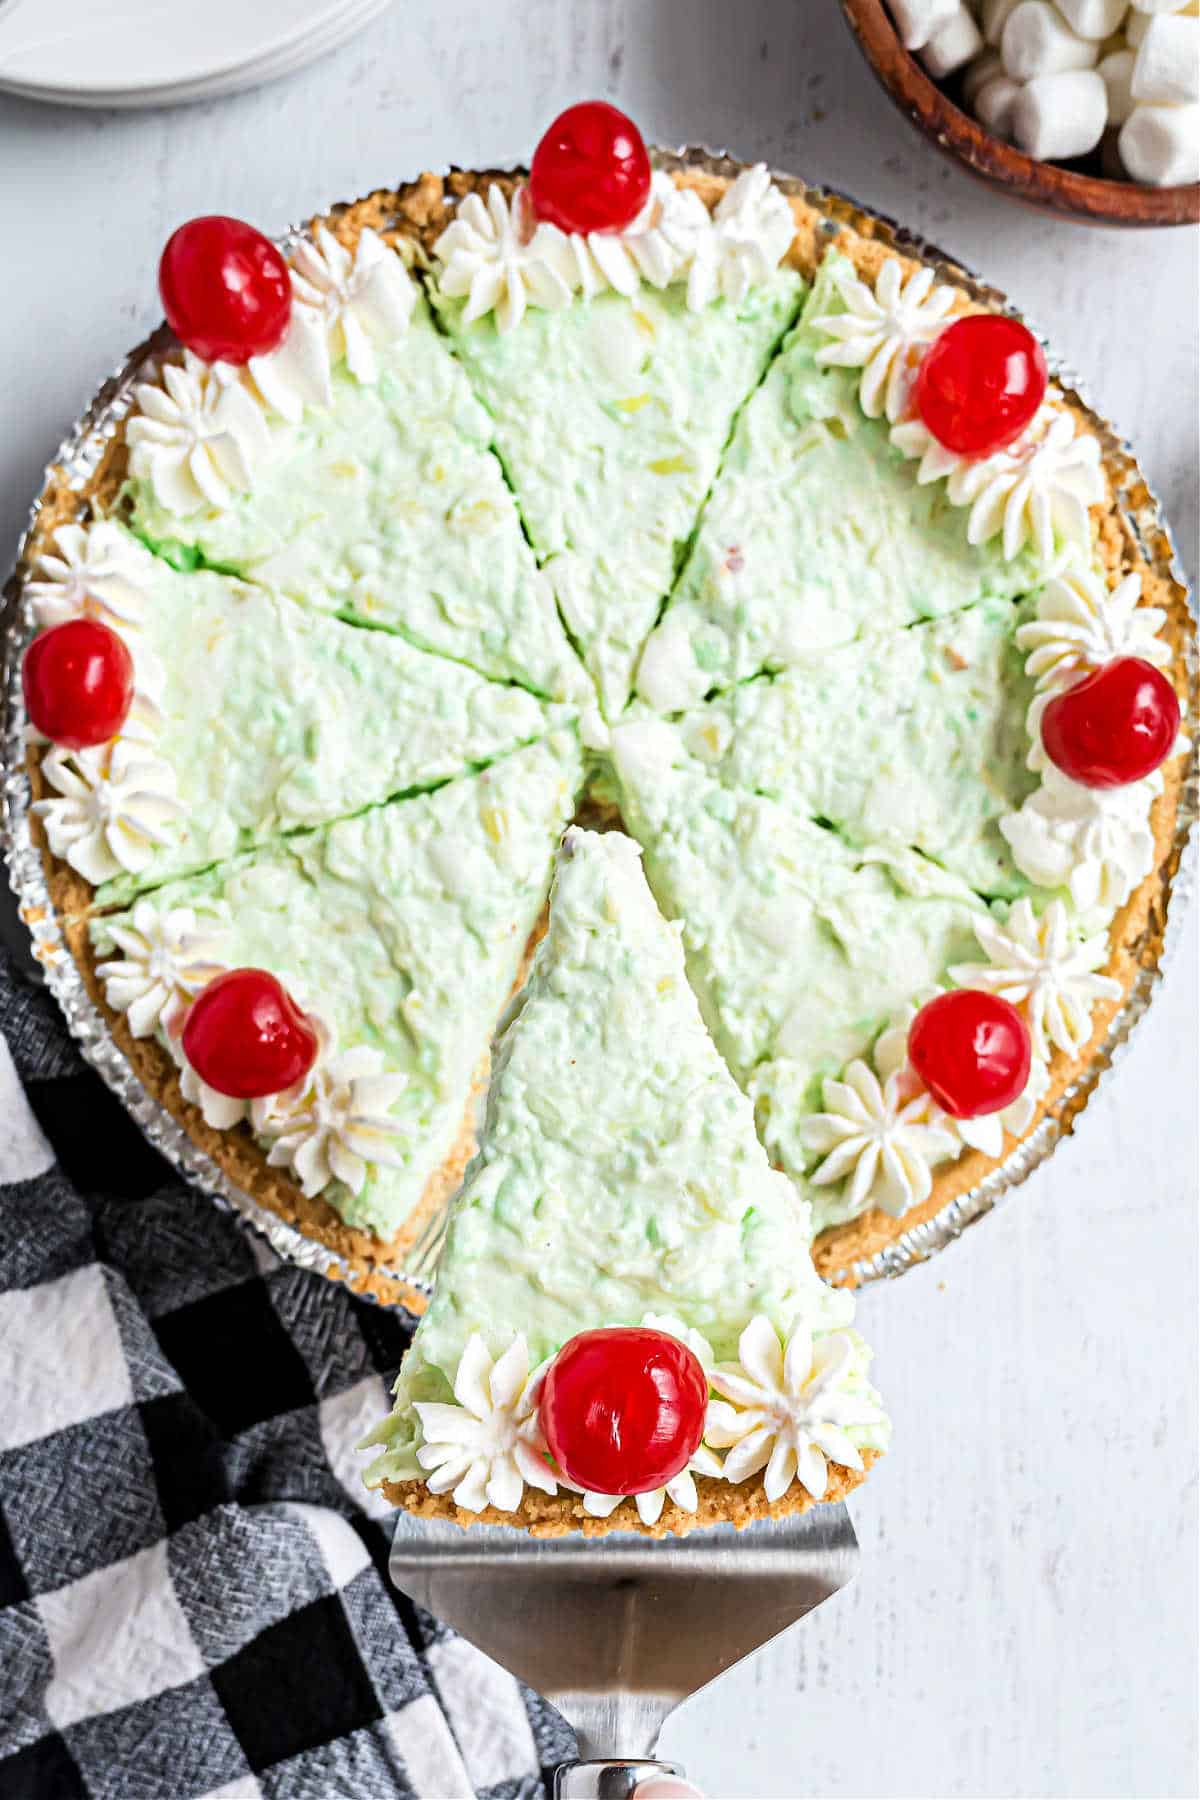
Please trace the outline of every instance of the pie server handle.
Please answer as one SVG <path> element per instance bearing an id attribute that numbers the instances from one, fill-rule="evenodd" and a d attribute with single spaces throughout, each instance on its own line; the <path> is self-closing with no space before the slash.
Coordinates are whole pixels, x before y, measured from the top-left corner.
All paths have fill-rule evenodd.
<path id="1" fill-rule="evenodd" d="M 682 1783 L 685 1771 L 677 1763 L 646 1759 L 601 1759 L 564 1764 L 557 1769 L 554 1782 L 554 1800 L 628 1800 L 638 1786 L 654 1777 L 672 1778 Z"/>

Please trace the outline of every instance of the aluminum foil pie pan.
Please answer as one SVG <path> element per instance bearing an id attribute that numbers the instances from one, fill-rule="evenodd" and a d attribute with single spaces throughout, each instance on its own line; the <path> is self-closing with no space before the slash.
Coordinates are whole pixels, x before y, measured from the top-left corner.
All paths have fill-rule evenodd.
<path id="1" fill-rule="evenodd" d="M 10 881 L 45 979 L 86 1059 L 95 1067 L 153 1144 L 180 1172 L 287 1260 L 332 1279 L 353 1279 L 354 1271 L 344 1258 L 262 1205 L 225 1174 L 140 1080 L 120 1049 L 68 949 L 52 904 L 40 850 L 31 830 L 31 787 L 26 767 L 20 663 L 33 632 L 32 610 L 24 601 L 18 576 L 43 503 L 38 497 L 0 604 L 0 844 L 6 852 Z M 1129 1042 L 1131 1034 L 1151 1003 L 1183 928 L 1189 892 L 1194 881 L 1198 786 L 1194 753 L 1181 793 L 1162 900 L 1166 925 L 1089 1062 L 1041 1124 L 982 1180 L 881 1250 L 844 1270 L 859 1284 L 897 1276 L 951 1243 L 1022 1183 L 1069 1131 Z M 49 466 L 60 488 L 84 490 L 133 404 L 133 385 L 149 376 L 172 341 L 163 327 L 129 354 L 67 434 Z M 1123 438 L 1090 404 L 1078 380 L 1045 345 L 1050 372 L 1061 388 L 1087 410 L 1111 467 L 1120 471 L 1117 503 L 1148 565 L 1188 589 L 1163 512 Z M 838 191 L 774 170 L 776 183 L 824 215 L 830 236 L 843 226 L 864 231 L 881 243 L 940 269 L 978 300 L 1024 318 L 998 290 L 973 275 L 958 259 Z M 445 1212 L 433 1218 L 393 1270 L 381 1265 L 372 1284 L 372 1297 L 403 1306 L 430 1289 L 445 1230 Z M 733 177 L 748 165 L 704 148 L 654 152 L 656 165 Z M 1200 694 L 1194 633 L 1187 654 L 1188 711 L 1196 719 Z M 298 226 L 279 240 L 286 251 L 305 233 Z"/>

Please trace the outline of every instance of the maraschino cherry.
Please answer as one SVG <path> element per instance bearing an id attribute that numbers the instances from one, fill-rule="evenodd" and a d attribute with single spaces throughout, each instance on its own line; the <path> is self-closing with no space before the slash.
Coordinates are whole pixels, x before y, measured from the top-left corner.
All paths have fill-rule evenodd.
<path id="1" fill-rule="evenodd" d="M 540 1420 L 550 1451 L 567 1479 L 586 1491 L 607 1494 L 637 1494 L 662 1486 L 685 1468 L 703 1436 L 709 1382 L 695 1354 L 671 1335 L 649 1328 L 614 1327 L 589 1330 L 574 1336 L 558 1353 L 545 1376 L 540 1403 Z"/>
<path id="2" fill-rule="evenodd" d="M 536 218 L 550 222 L 567 233 L 618 232 L 632 223 L 647 202 L 651 181 L 650 163 L 643 140 L 633 121 L 608 103 L 593 101 L 573 105 L 557 117 L 540 140 L 531 162 L 529 192 Z"/>
<path id="3" fill-rule="evenodd" d="M 1005 999 L 980 990 L 964 989 L 934 997 L 919 1010 L 908 1032 L 908 1056 L 911 1065 L 940 1108 L 957 1118 L 973 1118 L 1001 1111 L 1015 1101 L 1025 1089 L 1031 1068 L 1031 1042 L 1028 1029 L 1018 1010 Z"/>
<path id="4" fill-rule="evenodd" d="M 1050 760 L 1071 779 L 1085 786 L 1107 788 L 1135 782 L 1153 773 L 1170 754 L 1179 729 L 1180 707 L 1176 693 L 1166 676 L 1145 659 L 1124 656 L 1108 662 L 1050 701 L 1044 710 L 1041 725 L 1042 743 Z"/>
<path id="5" fill-rule="evenodd" d="M 60 623 L 36 637 L 26 653 L 21 673 L 26 710 L 32 725 L 54 743 L 75 751 L 103 744 L 117 734 L 128 716 L 134 693 L 134 672 L 131 654 L 120 636 L 100 621 L 83 617 Z"/>
<path id="6" fill-rule="evenodd" d="M 159 288 L 168 323 L 180 342 L 208 363 L 221 361 L 241 365 L 278 347 L 287 330 L 291 311 L 291 284 L 288 268 L 278 249 L 260 232 L 241 220 L 220 215 L 205 215 L 182 224 L 167 241 L 159 264 Z"/>
<path id="7" fill-rule="evenodd" d="M 245 967 L 223 972 L 204 987 L 189 1010 L 182 1031 L 182 1048 L 190 1065 L 207 1085 L 227 1096 L 247 1100 L 278 1093 L 302 1079 L 314 1065 L 319 1047 L 315 1028 L 275 976 L 262 969 Z"/>
<path id="8" fill-rule="evenodd" d="M 1047 368 L 1043 351 L 1033 334 L 1017 320 L 987 313 L 962 317 L 946 327 L 928 348 L 919 364 L 915 397 L 918 414 L 937 442 L 956 454 L 973 459 L 990 455 L 1012 443 L 1034 418 L 1046 392 Z"/>

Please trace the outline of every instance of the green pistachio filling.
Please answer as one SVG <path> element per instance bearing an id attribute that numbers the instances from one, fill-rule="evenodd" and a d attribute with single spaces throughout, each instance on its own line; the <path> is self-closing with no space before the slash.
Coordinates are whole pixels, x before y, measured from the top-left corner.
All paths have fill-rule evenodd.
<path id="1" fill-rule="evenodd" d="M 763 1139 L 776 1162 L 799 1180 L 814 1160 L 799 1143 L 798 1126 L 807 1114 L 820 1110 L 820 1081 L 867 1051 L 891 1017 L 923 989 L 944 980 L 949 966 L 975 955 L 973 921 L 987 909 L 963 881 L 911 849 L 855 846 L 767 795 L 733 791 L 686 751 L 675 729 L 658 720 L 625 725 L 614 732 L 614 753 L 627 823 L 645 847 L 647 878 L 666 914 L 682 920 L 689 974 L 719 1049 L 741 1085 L 755 1096 Z M 827 1222 L 828 1195 L 812 1191 L 818 1226 Z"/>
<path id="2" fill-rule="evenodd" d="M 249 491 L 234 495 L 228 506 L 180 515 L 163 508 L 147 479 L 130 483 L 134 529 L 182 566 L 200 559 L 315 608 L 400 632 L 416 644 L 556 700 L 585 694 L 587 683 L 561 627 L 549 585 L 538 571 L 491 445 L 491 423 L 420 299 L 403 336 L 378 351 L 379 375 L 373 386 L 359 383 L 340 362 L 333 371 L 333 404 L 307 411 L 298 425 L 276 421 L 271 428 L 269 449 Z"/>
<path id="3" fill-rule="evenodd" d="M 874 631 L 944 615 L 985 597 L 1012 598 L 1035 586 L 1038 572 L 1030 550 L 1006 563 L 997 540 L 975 548 L 967 542 L 965 512 L 949 504 L 944 483 L 917 484 L 917 467 L 889 442 L 887 420 L 866 417 L 858 399 L 859 370 L 818 365 L 815 354 L 828 340 L 809 321 L 846 310 L 833 277 L 850 266 L 835 250 L 824 257 L 802 316 L 740 418 L 667 613 L 641 656 L 637 690 L 655 708 L 673 711 L 695 703 L 710 691 Z"/>
<path id="4" fill-rule="evenodd" d="M 233 861 L 196 878 L 171 884 L 149 898 L 157 913 L 186 905 L 217 932 L 222 964 L 267 968 L 329 1027 L 338 1053 L 362 1045 L 381 1052 L 384 1070 L 408 1077 L 396 1106 L 395 1165 L 371 1164 L 357 1194 L 336 1180 L 323 1193 L 346 1222 L 389 1237 L 402 1225 L 458 1138 L 475 1078 L 548 892 L 555 844 L 571 813 L 581 771 L 575 735 L 564 732 L 516 752 L 479 774 Z M 91 925 L 92 943 L 100 956 L 112 949 L 106 917 Z"/>
<path id="5" fill-rule="evenodd" d="M 342 1216 L 388 1235 L 404 1219 L 456 1135 L 469 1088 L 544 894 L 550 846 L 583 779 L 576 737 L 549 736 L 596 695 L 613 732 L 588 774 L 644 846 L 650 887 L 683 943 L 655 912 L 629 841 L 575 836 L 560 873 L 550 936 L 501 1057 L 484 1148 L 456 1209 L 439 1291 L 415 1340 L 377 1476 L 414 1473 L 412 1400 L 447 1397 L 463 1344 L 478 1329 L 496 1354 L 522 1328 L 535 1363 L 583 1326 L 671 1311 L 731 1355 L 742 1323 L 761 1311 L 782 1329 L 814 1297 L 803 1243 L 838 1214 L 839 1195 L 808 1187 L 800 1123 L 902 1006 L 976 954 L 974 921 L 1030 889 L 997 826 L 1037 785 L 1025 764 L 1030 686 L 1014 641 L 1039 573 L 1035 553 L 968 543 L 966 517 L 862 409 L 857 368 L 822 367 L 816 319 L 841 312 L 846 259 L 828 252 L 810 293 L 791 270 L 693 313 L 682 286 L 532 308 L 510 332 L 434 291 L 364 385 L 336 367 L 332 407 L 274 423 L 250 493 L 182 517 L 161 505 L 146 479 L 130 483 L 134 528 L 159 553 L 146 643 L 167 669 L 159 753 L 177 771 L 182 824 L 147 870 L 98 891 L 108 903 L 210 862 L 214 871 L 162 890 L 162 901 L 216 907 L 232 935 L 230 960 L 272 966 L 352 1044 L 376 1044 L 405 1075 L 403 1168 L 372 1167 L 362 1191 L 328 1190 Z M 751 1117 L 785 1177 L 769 1171 Z"/>
<path id="6" fill-rule="evenodd" d="M 679 569 L 738 409 L 761 378 L 768 359 L 799 307 L 804 285 L 795 273 L 782 269 L 735 304 L 722 299 L 698 311 L 689 310 L 682 285 L 659 291 L 644 285 L 633 300 L 611 292 L 552 311 L 530 310 L 517 329 L 501 333 L 490 317 L 465 324 L 463 303 L 434 295 L 438 313 L 494 422 L 496 445 L 517 497 L 531 541 L 553 584 L 561 611 L 598 688 L 606 717 L 615 718 L 627 702 L 637 657 Z"/>
<path id="7" fill-rule="evenodd" d="M 96 894 L 100 904 L 122 903 L 142 888 L 228 858 L 284 833 L 323 824 L 405 792 L 436 785 L 545 734 L 566 717 L 566 708 L 541 701 L 522 688 L 490 682 L 464 666 L 418 651 L 400 637 L 362 631 L 241 582 L 209 572 L 181 573 L 130 540 L 127 567 L 147 601 L 134 643 L 156 657 L 163 679 L 155 689 L 161 721 L 152 748 L 174 771 L 180 812 L 145 868 L 107 883 Z"/>
<path id="8" fill-rule="evenodd" d="M 1013 896 L 1027 889 L 996 823 L 1003 814 L 1016 810 L 1038 780 L 1025 766 L 1029 743 L 1024 716 L 1033 691 L 1015 642 L 1015 630 L 1032 613 L 1031 605 L 989 598 L 968 609 L 903 630 L 868 635 L 849 645 L 803 657 L 778 677 L 743 684 L 645 735 L 672 763 L 695 769 L 735 794 L 761 794 L 780 801 L 793 816 L 829 821 L 851 845 L 906 851 L 913 846 L 983 894 Z"/>
<path id="9" fill-rule="evenodd" d="M 786 1177 L 771 1169 L 755 1134 L 752 1110 L 717 1053 L 688 984 L 678 932 L 664 921 L 645 884 L 636 847 L 622 835 L 571 831 L 565 842 L 551 902 L 549 929 L 514 1021 L 498 1047 L 480 1150 L 453 1211 L 435 1293 L 397 1379 L 395 1411 L 372 1437 L 384 1449 L 368 1471 L 369 1482 L 418 1477 L 416 1400 L 448 1400 L 466 1340 L 479 1331 L 493 1356 L 506 1350 L 516 1330 L 525 1333 L 532 1367 L 588 1326 L 639 1323 L 648 1311 L 674 1316 L 704 1334 L 720 1359 L 736 1358 L 739 1334 L 752 1317 L 764 1314 L 783 1335 L 799 1317 L 818 1330 L 849 1323 L 852 1297 L 819 1282 L 809 1258 L 809 1210 Z"/>

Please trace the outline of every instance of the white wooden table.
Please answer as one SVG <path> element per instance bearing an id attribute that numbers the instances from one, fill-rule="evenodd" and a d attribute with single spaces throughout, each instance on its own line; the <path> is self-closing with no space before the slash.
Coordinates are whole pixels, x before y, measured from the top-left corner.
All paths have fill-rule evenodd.
<path id="1" fill-rule="evenodd" d="M 934 1264 L 864 1298 L 861 1314 L 896 1421 L 895 1447 L 854 1508 L 866 1559 L 856 1586 L 669 1726 L 665 1743 L 716 1796 L 1169 1796 L 1195 1794 L 1196 1130 L 1196 944 L 1193 930 L 1140 1037 L 1077 1133 L 1012 1202 Z M 78 114 L 0 98 L 0 176 L 5 236 L 0 301 L 0 534 L 14 544 L 46 456 L 98 380 L 156 319 L 155 262 L 170 227 L 201 210 L 239 213 L 272 230 L 329 202 L 452 160 L 468 164 L 519 158 L 562 104 L 594 94 L 615 98 L 660 142 L 703 141 L 831 182 L 913 225 L 998 282 L 1046 328 L 1103 409 L 1133 438 L 1169 509 L 1189 570 L 1196 571 L 1196 233 L 1126 234 L 1049 222 L 985 190 L 935 155 L 896 114 L 859 61 L 833 0 L 401 0 L 358 42 L 282 85 L 191 109 L 143 114 Z"/>

